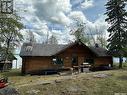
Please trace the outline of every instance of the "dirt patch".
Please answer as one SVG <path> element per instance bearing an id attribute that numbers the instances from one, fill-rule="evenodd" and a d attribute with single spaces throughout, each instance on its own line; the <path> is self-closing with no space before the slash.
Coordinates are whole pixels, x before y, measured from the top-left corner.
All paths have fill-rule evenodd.
<path id="1" fill-rule="evenodd" d="M 10 87 L 6 87 L 2 89 L 0 89 L 0 95 L 20 95 L 17 89 Z"/>
<path id="2" fill-rule="evenodd" d="M 95 78 L 106 78 L 111 76 L 111 74 L 109 74 L 99 73 L 101 74 L 96 74 L 92 76 Z"/>
<path id="3" fill-rule="evenodd" d="M 32 89 L 26 92 L 28 95 L 39 95 L 37 94 L 41 91 L 39 90 Z"/>

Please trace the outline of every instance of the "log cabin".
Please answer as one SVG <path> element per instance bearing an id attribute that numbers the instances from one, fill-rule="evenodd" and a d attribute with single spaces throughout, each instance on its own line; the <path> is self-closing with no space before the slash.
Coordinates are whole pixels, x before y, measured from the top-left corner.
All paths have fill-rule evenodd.
<path id="1" fill-rule="evenodd" d="M 79 66 L 85 62 L 90 63 L 92 67 L 107 66 L 111 65 L 113 64 L 112 57 L 113 56 L 108 55 L 106 49 L 102 48 L 97 45 L 93 47 L 86 46 L 86 45 L 81 42 L 75 42 L 66 45 L 58 44 L 47 44 L 29 43 L 25 43 L 23 44 L 21 49 L 20 56 L 22 59 L 22 74 L 23 74 L 42 73 L 43 71 L 50 70 L 58 70 L 62 68 L 72 67 L 75 66 Z"/>

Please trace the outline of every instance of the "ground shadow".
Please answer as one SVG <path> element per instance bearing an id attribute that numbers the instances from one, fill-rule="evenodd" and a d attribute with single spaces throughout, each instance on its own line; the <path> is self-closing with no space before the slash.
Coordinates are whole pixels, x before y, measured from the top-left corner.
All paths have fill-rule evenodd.
<path id="1" fill-rule="evenodd" d="M 119 76 L 118 79 L 123 80 L 127 80 L 127 75 L 122 75 L 124 76 Z"/>
<path id="2" fill-rule="evenodd" d="M 21 71 L 22 70 L 12 70 L 5 72 L 1 72 L 0 74 L 3 76 L 9 77 L 12 76 L 10 77 L 18 76 L 22 76 Z"/>

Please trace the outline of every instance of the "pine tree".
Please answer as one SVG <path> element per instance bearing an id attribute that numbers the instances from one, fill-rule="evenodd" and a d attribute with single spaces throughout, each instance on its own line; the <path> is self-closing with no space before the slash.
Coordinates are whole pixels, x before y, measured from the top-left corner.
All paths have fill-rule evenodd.
<path id="1" fill-rule="evenodd" d="M 119 68 L 122 68 L 122 62 L 124 54 L 123 48 L 127 47 L 127 13 L 125 9 L 126 4 L 126 0 L 108 0 L 107 4 L 106 5 L 107 12 L 105 13 L 107 16 L 106 20 L 104 21 L 107 21 L 110 25 L 110 26 L 107 31 L 109 32 L 109 36 L 107 48 L 108 48 L 110 53 L 115 54 L 119 57 Z"/>

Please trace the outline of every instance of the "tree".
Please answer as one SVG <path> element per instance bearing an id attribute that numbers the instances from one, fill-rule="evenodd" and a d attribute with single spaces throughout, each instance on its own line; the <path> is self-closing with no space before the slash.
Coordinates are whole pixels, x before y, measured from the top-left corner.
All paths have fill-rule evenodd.
<path id="1" fill-rule="evenodd" d="M 110 53 L 112 54 L 116 53 L 115 54 L 117 53 L 118 58 L 119 56 L 119 68 L 122 68 L 123 52 L 124 54 L 123 48 L 127 47 L 127 13 L 125 9 L 126 4 L 125 0 L 109 0 L 106 5 L 107 12 L 105 13 L 107 16 L 108 17 L 104 20 L 107 21 L 110 25 L 110 26 L 107 31 L 109 32 L 109 36 L 107 48 L 108 48 Z"/>
<path id="2" fill-rule="evenodd" d="M 97 38 L 96 39 L 96 43 L 98 43 L 101 47 L 106 48 L 107 44 L 106 36 L 104 35 L 106 35 L 104 31 L 101 31 L 103 30 L 96 27 Z"/>
<path id="3" fill-rule="evenodd" d="M 106 48 L 107 42 L 104 36 L 102 35 L 98 35 L 97 38 L 97 42 L 101 47 Z"/>
<path id="4" fill-rule="evenodd" d="M 87 42 L 89 46 L 94 46 L 96 44 L 95 35 L 91 32 L 93 32 L 91 28 L 88 28 L 89 32 L 87 35 L 88 37 L 88 42 Z"/>
<path id="5" fill-rule="evenodd" d="M 4 53 L 5 57 L 5 61 L 8 60 L 8 55 L 11 54 L 15 47 L 15 45 L 16 47 L 23 38 L 22 33 L 21 35 L 20 31 L 23 27 L 23 25 L 20 21 L 20 18 L 15 14 L 11 14 L 13 15 L 9 16 L 5 14 L 3 15 L 1 16 L 3 16 L 0 20 L 0 35 L 2 38 L 3 43 L 2 41 L 2 47 L 5 49 L 2 49 L 6 51 Z"/>
<path id="6" fill-rule="evenodd" d="M 75 40 L 78 41 L 80 41 L 84 43 L 85 45 L 88 41 L 88 39 L 89 38 L 85 37 L 84 29 L 85 27 L 84 23 L 77 21 L 76 26 L 77 24 L 76 28 L 77 27 L 76 31 L 75 29 L 74 32 L 71 34 L 75 36 Z"/>
<path id="7" fill-rule="evenodd" d="M 58 42 L 55 36 L 53 35 L 49 38 L 48 43 L 49 44 L 58 44 Z"/>
<path id="8" fill-rule="evenodd" d="M 34 35 L 32 31 L 29 31 L 28 34 L 28 38 L 27 39 L 29 43 L 36 43 L 36 40 Z"/>

